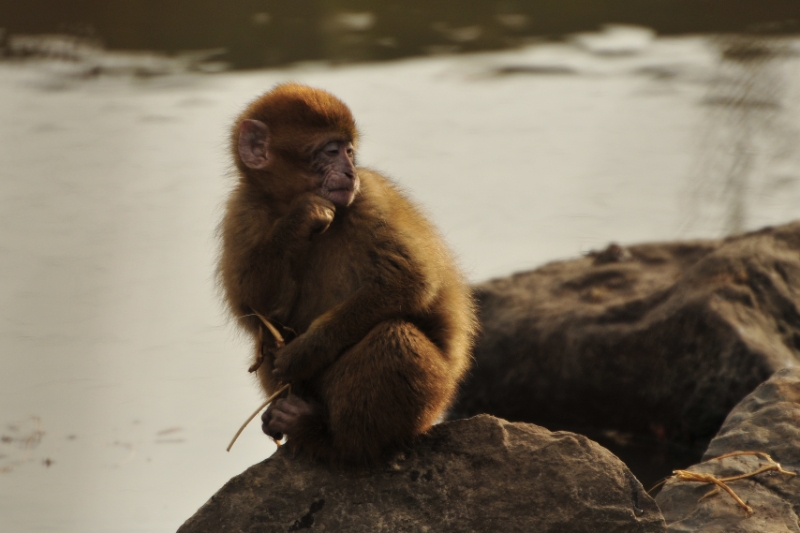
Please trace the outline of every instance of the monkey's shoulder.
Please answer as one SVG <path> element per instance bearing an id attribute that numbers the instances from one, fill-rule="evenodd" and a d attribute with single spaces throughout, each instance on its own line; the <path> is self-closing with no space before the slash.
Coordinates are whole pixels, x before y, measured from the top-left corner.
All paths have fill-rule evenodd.
<path id="1" fill-rule="evenodd" d="M 362 182 L 362 194 L 351 222 L 357 225 L 370 227 L 369 236 L 374 250 L 378 253 L 389 254 L 396 260 L 398 255 L 408 268 L 414 269 L 428 279 L 437 279 L 457 270 L 452 254 L 438 231 L 422 211 L 394 181 L 371 169 L 359 168 L 359 176 Z"/>
<path id="2" fill-rule="evenodd" d="M 265 227 L 269 227 L 277 218 L 275 214 L 265 207 L 265 202 L 257 196 L 256 188 L 241 182 L 229 195 L 224 215 L 218 230 L 223 242 L 238 246 L 246 246 L 246 243 L 255 242 L 261 239 Z"/>
<path id="3" fill-rule="evenodd" d="M 374 224 L 385 227 L 385 230 L 410 237 L 417 236 L 426 240 L 434 239 L 439 240 L 438 232 L 425 215 L 420 207 L 413 202 L 399 185 L 389 178 L 375 171 L 365 168 L 358 168 L 362 191 L 356 209 L 361 220 L 371 219 Z"/>

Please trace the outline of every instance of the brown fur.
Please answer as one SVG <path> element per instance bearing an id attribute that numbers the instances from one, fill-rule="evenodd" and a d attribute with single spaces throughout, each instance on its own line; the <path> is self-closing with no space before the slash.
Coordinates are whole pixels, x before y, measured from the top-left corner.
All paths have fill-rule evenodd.
<path id="1" fill-rule="evenodd" d="M 292 383 L 293 390 L 316 408 L 314 414 L 303 418 L 299 429 L 286 440 L 290 448 L 326 461 L 350 463 L 372 463 L 427 430 L 447 408 L 466 369 L 475 328 L 474 307 L 467 287 L 437 231 L 388 179 L 366 168 L 356 168 L 361 187 L 349 207 L 336 207 L 332 223 L 322 234 L 308 229 L 328 206 L 313 193 L 320 180 L 313 175 L 314 150 L 332 139 L 356 143 L 358 134 L 349 109 L 331 94 L 299 85 L 282 85 L 253 102 L 237 120 L 233 136 L 234 156 L 240 172 L 239 181 L 229 200 L 221 229 L 222 243 L 219 276 L 230 311 L 256 340 L 261 326 L 253 311 L 297 332 L 298 337 L 265 361 L 257 372 L 266 394 L 277 389 L 276 360 L 284 361 L 286 379 Z M 259 120 L 269 127 L 269 167 L 261 171 L 245 166 L 237 150 L 239 126 L 246 119 Z"/>

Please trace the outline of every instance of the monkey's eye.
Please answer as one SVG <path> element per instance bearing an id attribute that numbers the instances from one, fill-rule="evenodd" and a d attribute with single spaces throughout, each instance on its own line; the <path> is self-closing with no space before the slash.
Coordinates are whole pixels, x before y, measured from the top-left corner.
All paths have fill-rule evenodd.
<path id="1" fill-rule="evenodd" d="M 327 154 L 330 155 L 334 155 L 338 154 L 340 146 L 340 143 L 339 143 L 335 141 L 327 144 L 323 147 L 323 151 Z"/>

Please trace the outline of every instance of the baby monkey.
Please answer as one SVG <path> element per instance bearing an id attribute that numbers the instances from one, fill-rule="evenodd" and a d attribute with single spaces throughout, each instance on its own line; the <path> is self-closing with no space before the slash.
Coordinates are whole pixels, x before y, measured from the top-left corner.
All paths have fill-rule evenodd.
<path id="1" fill-rule="evenodd" d="M 472 296 L 448 249 L 434 227 L 388 178 L 356 164 L 358 132 L 349 108 L 330 93 L 298 84 L 282 84 L 257 99 L 235 120 L 231 147 L 240 178 L 230 197 L 221 228 L 222 248 L 218 271 L 229 310 L 256 342 L 254 366 L 265 393 L 270 395 L 283 384 L 291 384 L 291 394 L 275 401 L 262 416 L 264 433 L 276 439 L 285 438 L 290 450 L 324 462 L 344 464 L 375 464 L 428 429 L 445 412 L 467 368 L 476 325 Z M 264 321 L 287 336 L 287 344 L 276 347 Z"/>

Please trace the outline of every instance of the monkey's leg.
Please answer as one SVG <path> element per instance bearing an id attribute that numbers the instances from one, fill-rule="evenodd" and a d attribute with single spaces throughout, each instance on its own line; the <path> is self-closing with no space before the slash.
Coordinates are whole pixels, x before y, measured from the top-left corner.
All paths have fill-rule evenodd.
<path id="1" fill-rule="evenodd" d="M 328 461 L 348 463 L 376 463 L 388 450 L 400 447 L 429 428 L 447 407 L 455 391 L 457 379 L 450 370 L 447 358 L 436 345 L 411 323 L 397 320 L 380 323 L 360 342 L 348 350 L 322 375 L 318 392 L 322 404 L 317 417 L 308 417 L 304 426 L 296 435 L 290 435 L 288 444 L 311 455 Z"/>

